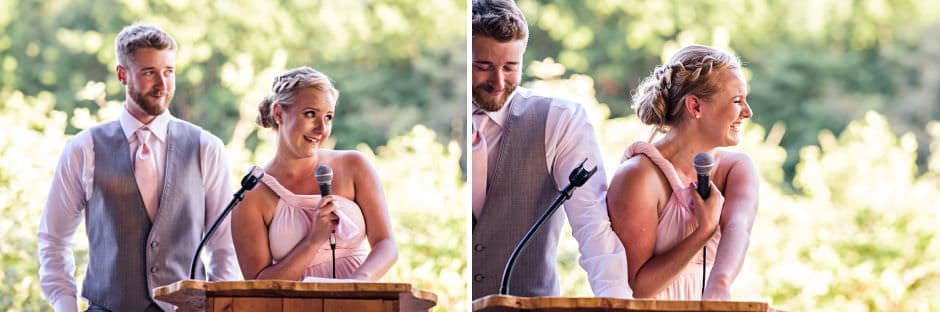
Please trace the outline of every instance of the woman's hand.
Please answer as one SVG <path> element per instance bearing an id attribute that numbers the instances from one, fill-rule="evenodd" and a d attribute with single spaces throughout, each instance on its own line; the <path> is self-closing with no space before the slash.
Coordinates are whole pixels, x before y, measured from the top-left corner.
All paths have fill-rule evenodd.
<path id="1" fill-rule="evenodd" d="M 303 210 L 305 214 L 311 222 L 312 227 L 306 239 L 311 240 L 314 242 L 322 242 L 328 240 L 329 236 L 335 229 L 338 222 L 338 217 L 334 212 L 337 207 L 334 202 L 335 198 L 335 195 L 329 195 L 321 198 L 318 209 L 312 211 L 305 209 Z"/>
<path id="2" fill-rule="evenodd" d="M 701 231 L 705 234 L 712 235 L 717 228 L 720 219 L 722 208 L 724 204 L 724 197 L 713 182 L 709 181 L 710 195 L 707 200 L 703 200 L 697 191 L 693 191 L 693 195 L 695 205 L 694 210 L 695 216 L 699 226 L 695 231 Z M 694 190 L 695 185 L 692 183 L 693 190 Z"/>

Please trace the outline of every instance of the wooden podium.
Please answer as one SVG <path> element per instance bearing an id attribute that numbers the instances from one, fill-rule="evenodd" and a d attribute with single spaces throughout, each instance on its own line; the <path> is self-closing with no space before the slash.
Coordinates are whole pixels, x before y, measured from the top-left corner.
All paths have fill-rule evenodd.
<path id="1" fill-rule="evenodd" d="M 751 312 L 773 312 L 782 311 L 772 307 L 766 302 L 718 301 L 674 301 L 635 299 L 596 298 L 558 297 L 520 297 L 501 295 L 490 295 L 473 301 L 472 308 L 474 312 L 534 311 L 666 311 L 675 312 L 706 311 Z"/>
<path id="2" fill-rule="evenodd" d="M 414 288 L 409 283 L 385 283 L 363 282 L 335 283 L 319 283 L 278 280 L 259 280 L 210 282 L 191 280 L 183 280 L 153 290 L 154 298 L 176 305 L 179 311 L 390 311 L 427 311 L 436 304 L 437 297 L 434 293 Z"/>

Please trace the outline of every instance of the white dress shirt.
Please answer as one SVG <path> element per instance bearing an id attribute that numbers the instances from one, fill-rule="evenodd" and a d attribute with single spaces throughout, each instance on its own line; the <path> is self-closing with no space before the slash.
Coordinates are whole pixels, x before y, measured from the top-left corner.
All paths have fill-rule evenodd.
<path id="1" fill-rule="evenodd" d="M 612 229 L 606 203 L 607 181 L 602 157 L 593 128 L 585 110 L 581 105 L 570 101 L 552 100 L 547 114 L 545 140 L 547 168 L 560 188 L 569 185 L 569 174 L 586 157 L 585 169 L 589 169 L 596 165 L 599 170 L 581 187 L 576 189 L 571 198 L 563 205 L 574 236 L 578 242 L 580 254 L 579 263 L 586 272 L 594 294 L 599 297 L 632 298 L 632 293 L 627 281 L 627 269 L 625 249 Z M 488 163 L 494 163 L 499 148 L 498 144 L 505 124 L 512 99 L 517 96 L 534 96 L 534 91 L 519 87 L 508 97 L 504 106 L 496 112 L 483 112 L 492 120 L 481 130 L 487 145 Z M 492 177 L 494 165 L 489 165 L 487 176 Z"/>
<path id="2" fill-rule="evenodd" d="M 91 130 L 84 130 L 68 141 L 59 160 L 39 227 L 38 236 L 40 286 L 43 294 L 57 311 L 77 311 L 77 288 L 74 276 L 75 266 L 72 244 L 73 236 L 82 219 L 93 188 L 95 158 Z M 205 205 L 206 231 L 218 217 L 232 196 L 233 187 L 222 141 L 203 129 L 200 139 L 200 161 L 203 185 L 206 192 Z M 118 120 L 129 144 L 128 156 L 132 159 L 139 145 L 135 132 L 139 127 L 148 126 L 152 132 L 148 143 L 154 154 L 157 165 L 158 185 L 163 185 L 166 160 L 166 143 L 168 123 L 175 119 L 168 110 L 145 125 L 129 114 L 125 107 Z M 238 280 L 242 279 L 236 258 L 230 232 L 230 221 L 222 223 L 207 243 L 206 250 L 208 274 L 212 280 Z"/>

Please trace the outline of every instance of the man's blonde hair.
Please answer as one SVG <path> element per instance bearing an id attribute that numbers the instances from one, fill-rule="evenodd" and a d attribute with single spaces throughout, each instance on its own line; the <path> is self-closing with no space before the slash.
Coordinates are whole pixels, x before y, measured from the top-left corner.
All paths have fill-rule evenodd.
<path id="1" fill-rule="evenodd" d="M 122 29 L 115 40 L 115 48 L 117 59 L 117 64 L 123 66 L 127 66 L 128 61 L 132 61 L 135 50 L 143 48 L 153 48 L 159 50 L 176 50 L 177 46 L 176 41 L 167 33 L 155 25 L 136 23 Z"/>

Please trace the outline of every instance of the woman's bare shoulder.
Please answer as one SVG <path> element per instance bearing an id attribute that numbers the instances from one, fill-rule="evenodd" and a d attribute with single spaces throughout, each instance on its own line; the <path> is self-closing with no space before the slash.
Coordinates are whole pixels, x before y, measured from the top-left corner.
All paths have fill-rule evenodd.
<path id="1" fill-rule="evenodd" d="M 365 154 L 359 151 L 351 150 L 323 150 L 320 155 L 324 157 L 325 162 L 334 167 L 338 167 L 350 169 L 359 169 L 370 164 L 369 159 Z"/>
<path id="2" fill-rule="evenodd" d="M 642 155 L 638 155 L 622 162 L 616 171 L 611 182 L 611 191 L 607 196 L 629 196 L 633 202 L 639 199 L 634 194 L 657 194 L 654 196 L 644 197 L 658 200 L 665 195 L 664 191 L 668 188 L 668 182 L 654 163 L 648 158 Z"/>
<path id="3" fill-rule="evenodd" d="M 738 187 L 744 185 L 748 185 L 756 183 L 758 173 L 756 165 L 750 156 L 746 153 L 738 151 L 726 150 L 719 150 L 715 153 L 718 160 L 718 169 L 716 173 L 716 182 L 721 190 L 725 193 L 728 182 L 732 182 Z"/>
<path id="4" fill-rule="evenodd" d="M 276 193 L 264 183 L 259 181 L 255 187 L 245 193 L 242 201 L 238 210 L 249 210 L 254 214 L 259 214 L 263 216 L 267 225 L 272 217 L 278 198 Z"/>

